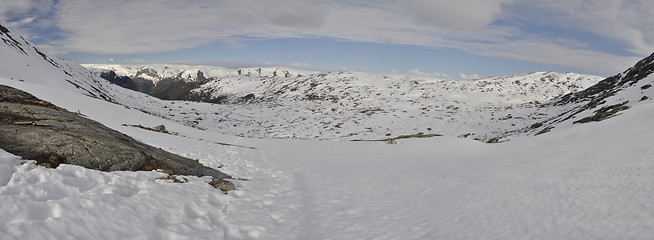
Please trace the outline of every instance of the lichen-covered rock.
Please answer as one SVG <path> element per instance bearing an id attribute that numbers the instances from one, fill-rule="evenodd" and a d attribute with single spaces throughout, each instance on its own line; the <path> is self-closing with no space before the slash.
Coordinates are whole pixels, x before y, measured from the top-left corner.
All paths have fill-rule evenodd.
<path id="1" fill-rule="evenodd" d="M 0 148 L 26 159 L 44 159 L 44 165 L 55 167 L 60 163 L 79 165 L 87 168 L 108 171 L 128 170 L 132 171 L 145 170 L 154 166 L 164 166 L 174 174 L 200 176 L 210 176 L 217 180 L 231 177 L 217 170 L 204 166 L 197 161 L 179 156 L 139 142 L 128 136 L 106 127 L 99 123 L 63 109 L 41 100 L 25 92 L 9 87 L 0 85 Z"/>
<path id="2" fill-rule="evenodd" d="M 152 128 L 152 129 L 157 132 L 165 133 L 169 133 L 168 132 L 165 127 L 164 125 L 159 125 Z"/>
<path id="3" fill-rule="evenodd" d="M 214 188 L 219 189 L 222 191 L 227 192 L 236 189 L 234 184 L 231 182 L 221 179 L 213 179 L 209 184 L 213 186 Z"/>

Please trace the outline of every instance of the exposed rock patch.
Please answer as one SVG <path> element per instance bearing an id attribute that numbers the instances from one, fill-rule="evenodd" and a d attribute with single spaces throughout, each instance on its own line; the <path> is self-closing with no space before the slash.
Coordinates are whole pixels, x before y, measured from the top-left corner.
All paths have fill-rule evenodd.
<path id="1" fill-rule="evenodd" d="M 616 115 L 618 112 L 629 109 L 630 107 L 625 105 L 629 102 L 628 101 L 622 103 L 604 107 L 600 109 L 597 110 L 593 116 L 587 117 L 584 118 L 573 122 L 573 124 L 582 123 L 587 123 L 593 121 L 599 122 L 612 117 Z"/>
<path id="2" fill-rule="evenodd" d="M 209 184 L 213 186 L 215 188 L 225 192 L 229 191 L 234 190 L 236 189 L 234 184 L 232 182 L 226 181 L 222 179 L 213 179 Z"/>
<path id="3" fill-rule="evenodd" d="M 417 133 L 419 134 L 405 135 L 401 135 L 396 137 L 383 139 L 371 140 L 353 140 L 351 141 L 358 142 L 385 142 L 389 144 L 397 144 L 397 140 L 401 139 L 420 138 L 428 138 L 444 136 L 445 135 L 439 134 L 431 134 Z"/>
<path id="4" fill-rule="evenodd" d="M 492 138 L 485 143 L 499 143 L 501 139 L 501 137 L 495 137 L 493 138 Z"/>
<path id="5" fill-rule="evenodd" d="M 167 130 L 164 125 L 160 125 L 153 127 L 146 127 L 139 124 L 140 125 L 133 125 L 123 124 L 123 126 L 134 127 L 135 127 L 151 131 L 162 133 L 174 135 L 180 135 L 176 132 L 172 132 L 172 133 L 168 131 Z"/>

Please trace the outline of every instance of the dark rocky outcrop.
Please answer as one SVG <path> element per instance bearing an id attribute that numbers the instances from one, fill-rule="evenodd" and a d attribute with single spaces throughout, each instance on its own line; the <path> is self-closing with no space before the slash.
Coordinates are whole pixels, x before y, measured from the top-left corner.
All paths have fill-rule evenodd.
<path id="1" fill-rule="evenodd" d="M 210 176 L 216 179 L 232 178 L 217 170 L 204 166 L 197 161 L 179 156 L 137 141 L 126 135 L 104 126 L 99 123 L 83 117 L 78 113 L 73 113 L 37 98 L 25 92 L 6 86 L 0 85 L 0 148 L 26 159 L 34 159 L 40 164 L 47 166 L 54 167 L 62 163 L 78 165 L 88 168 L 106 171 L 130 170 L 129 171 L 160 169 L 173 174 L 200 176 Z"/>
<path id="2" fill-rule="evenodd" d="M 98 70 L 98 76 L 121 87 L 144 93 L 163 100 L 177 100 L 203 102 L 218 104 L 237 104 L 241 103 L 245 104 L 258 102 L 260 100 L 253 93 L 249 93 L 242 96 L 239 92 L 216 96 L 213 90 L 205 91 L 197 91 L 202 85 L 219 79 L 215 77 L 207 77 L 204 72 L 198 70 L 194 76 L 189 75 L 185 75 L 185 72 L 181 72 L 174 76 L 162 76 L 154 69 L 148 67 L 138 70 L 136 74 L 129 76 L 120 76 L 115 72 L 111 70 Z M 325 100 L 327 97 L 318 97 L 310 100 Z M 329 100 L 336 101 L 335 96 L 329 96 Z M 291 75 L 286 70 L 286 78 Z M 257 73 L 261 70 L 257 68 Z M 157 79 L 155 82 L 151 79 Z"/>
<path id="3" fill-rule="evenodd" d="M 421 132 L 420 133 L 408 135 L 401 135 L 396 137 L 383 139 L 371 140 L 352 140 L 350 141 L 357 142 L 385 142 L 389 144 L 397 144 L 396 140 L 404 139 L 421 138 L 428 138 L 444 136 L 445 135 L 439 134 L 425 134 Z M 391 135 L 386 135 L 389 136 Z"/>
<path id="4" fill-rule="evenodd" d="M 181 73 L 174 77 L 162 77 L 153 69 L 149 68 L 145 68 L 138 71 L 135 76 L 119 76 L 113 71 L 104 71 L 99 74 L 100 77 L 110 82 L 125 88 L 145 93 L 163 100 L 183 100 L 209 102 L 214 103 L 222 101 L 220 99 L 216 100 L 209 94 L 198 94 L 191 91 L 214 79 L 205 77 L 204 72 L 198 71 L 194 80 L 190 80 Z M 151 78 L 160 79 L 155 85 Z"/>
<path id="5" fill-rule="evenodd" d="M 632 67 L 620 74 L 618 74 L 601 81 L 595 85 L 588 88 L 582 91 L 565 95 L 559 101 L 552 103 L 555 105 L 562 105 L 574 102 L 580 102 L 589 101 L 588 108 L 593 108 L 601 103 L 600 102 L 608 97 L 615 95 L 618 92 L 623 89 L 634 85 L 639 81 L 654 73 L 654 52 L 652 55 L 639 61 Z"/>
<path id="6" fill-rule="evenodd" d="M 622 103 L 603 107 L 595 111 L 595 114 L 592 116 L 583 118 L 579 120 L 573 122 L 573 124 L 582 123 L 586 123 L 594 121 L 599 122 L 614 116 L 619 112 L 625 110 L 629 109 L 630 107 L 625 105 L 629 102 L 627 101 Z"/>
<path id="7" fill-rule="evenodd" d="M 185 81 L 182 76 L 179 76 L 175 78 L 164 78 L 158 82 L 150 91 L 145 93 L 163 100 L 185 100 L 198 101 L 193 98 L 192 90 L 200 86 L 206 82 L 194 81 Z"/>
<path id="8" fill-rule="evenodd" d="M 22 53 L 26 55 L 27 55 L 27 53 L 20 42 L 19 42 L 15 39 L 9 34 L 10 32 L 7 28 L 1 25 L 0 26 L 0 36 L 6 36 L 6 38 L 0 38 L 5 44 L 18 50 Z"/>
<path id="9" fill-rule="evenodd" d="M 128 77 L 124 76 L 117 76 L 117 74 L 113 71 L 109 71 L 105 72 L 101 72 L 100 77 L 121 87 L 137 91 L 143 91 L 133 80 Z"/>

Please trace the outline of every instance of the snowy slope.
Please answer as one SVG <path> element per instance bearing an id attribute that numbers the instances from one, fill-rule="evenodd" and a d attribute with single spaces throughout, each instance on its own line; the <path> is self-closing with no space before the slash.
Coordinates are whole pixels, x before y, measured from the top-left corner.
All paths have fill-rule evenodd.
<path id="1" fill-rule="evenodd" d="M 0 194 L 3 204 L 0 208 L 2 213 L 0 235 L 1 239 L 59 239 L 72 237 L 76 239 L 105 238 L 175 238 L 187 236 L 191 238 L 219 238 L 228 231 L 237 231 L 229 234 L 239 234 L 239 226 L 235 226 L 224 218 L 233 206 L 226 204 L 239 198 L 239 192 L 226 195 L 207 184 L 208 179 L 186 177 L 190 182 L 183 184 L 173 184 L 165 180 L 156 180 L 166 175 L 155 172 L 118 172 L 106 173 L 73 166 L 63 165 L 56 169 L 47 169 L 28 164 L 21 164 L 21 160 L 4 153 Z M 221 145 L 216 143 L 236 143 L 238 139 L 207 133 L 148 115 L 143 112 L 58 88 L 43 85 L 0 78 L 1 83 L 24 89 L 67 109 L 75 109 L 88 117 L 140 140 L 199 161 L 208 166 L 217 167 L 243 178 L 253 178 L 253 174 L 262 171 L 275 171 L 261 162 L 254 167 L 252 161 L 244 161 L 239 158 L 254 159 L 259 154 L 251 149 Z M 152 125 L 164 124 L 172 131 L 181 132 L 180 136 L 161 134 L 136 128 L 124 127 L 121 123 Z M 163 145 L 164 142 L 173 143 L 187 151 L 182 152 Z M 239 189 L 243 188 L 239 181 L 235 181 Z M 35 227 L 41 231 L 32 231 Z"/>
<path id="2" fill-rule="evenodd" d="M 579 92 L 568 94 L 559 98 L 553 99 L 548 105 L 544 107 L 550 111 L 560 113 L 527 129 L 528 132 L 535 133 L 547 132 L 557 128 L 566 128 L 578 124 L 584 124 L 599 121 L 619 115 L 625 110 L 640 104 L 651 101 L 654 97 L 654 89 L 650 87 L 654 84 L 654 54 L 640 61 L 630 68 L 621 73 L 606 79 L 591 87 Z"/>
<path id="3" fill-rule="evenodd" d="M 264 67 L 259 75 L 258 69 L 237 69 L 230 70 L 219 67 L 172 65 L 125 66 L 115 65 L 85 65 L 97 72 L 113 71 L 120 75 L 136 78 L 146 71 L 159 79 L 178 76 L 189 81 L 199 81 L 196 77 L 200 70 L 207 79 L 200 86 L 190 91 L 189 95 L 208 96 L 209 101 L 221 102 L 220 106 L 198 104 L 193 114 L 177 113 L 172 108 L 167 116 L 207 129 L 220 129 L 221 133 L 253 138 L 339 139 L 377 139 L 423 133 L 456 136 L 473 133 L 481 140 L 486 140 L 530 125 L 548 115 L 538 111 L 539 102 L 545 102 L 553 98 L 584 89 L 598 82 L 599 77 L 568 73 L 541 72 L 467 81 L 448 80 L 398 75 L 384 75 L 346 71 L 319 73 L 301 72 Z M 281 75 L 282 70 L 293 74 Z"/>
<path id="4" fill-rule="evenodd" d="M 221 171 L 250 181 L 235 181 L 238 190 L 224 194 L 206 184 L 207 179 L 188 177 L 189 182 L 180 184 L 156 179 L 164 175 L 156 172 L 99 172 L 65 164 L 56 169 L 44 168 L 0 150 L 0 239 L 334 239 L 654 239 L 654 189 L 652 172 L 654 135 L 645 133 L 654 126 L 654 103 L 644 100 L 616 117 L 601 122 L 560 129 L 538 137 L 522 136 L 502 144 L 490 144 L 449 136 L 427 139 L 400 140 L 396 146 L 375 142 L 320 141 L 240 138 L 218 133 L 232 130 L 214 128 L 200 129 L 189 126 L 211 126 L 198 118 L 215 115 L 237 123 L 233 119 L 257 122 L 256 116 L 273 117 L 261 103 L 252 104 L 252 110 L 241 111 L 235 108 L 251 105 L 219 105 L 200 103 L 162 101 L 149 96 L 120 88 L 80 71 L 72 81 L 87 82 L 90 91 L 79 89 L 66 81 L 71 76 L 57 73 L 44 57 L 28 54 L 11 55 L 15 48 L 0 45 L 0 83 L 24 90 L 40 98 L 72 111 L 79 111 L 90 118 L 144 142 L 199 161 L 210 167 L 224 166 Z M 122 126 L 123 123 L 151 126 L 161 124 L 180 135 L 175 136 Z M 94 84 L 114 101 L 92 96 Z M 222 145 L 217 143 L 252 146 L 256 149 Z M 27 65 L 39 67 L 26 72 Z M 410 88 L 409 82 L 399 88 Z M 305 104 L 295 108 L 301 112 Z"/>
<path id="5" fill-rule="evenodd" d="M 5 28 L 0 25 L 0 39 L 4 44 L 0 43 L 1 60 L 0 69 L 1 76 L 14 80 L 25 81 L 31 81 L 40 80 L 39 83 L 54 87 L 66 88 L 72 91 L 81 93 L 110 101 L 114 101 L 108 94 L 113 91 L 106 89 L 106 81 L 96 77 L 89 77 L 93 75 L 86 69 L 77 64 L 72 62 L 50 57 L 23 38 L 18 36 L 14 36 Z M 50 79 L 50 81 L 42 81 L 46 79 Z"/>
<path id="6" fill-rule="evenodd" d="M 652 180 L 652 136 L 641 131 L 653 127 L 654 104 L 646 103 L 636 106 L 617 118 L 555 132 L 536 138 L 523 138 L 499 145 L 450 137 L 399 141 L 398 145 L 375 143 L 237 139 L 182 126 L 113 104 L 69 93 L 59 104 L 68 108 L 78 108 L 90 117 L 146 142 L 180 154 L 198 159 L 210 166 L 222 165 L 230 174 L 251 179 L 237 182 L 238 190 L 227 195 L 214 190 L 201 179 L 191 178 L 189 183 L 175 184 L 155 179 L 161 174 L 153 172 L 127 173 L 104 173 L 71 166 L 49 169 L 26 164 L 6 153 L 2 154 L 3 185 L 0 189 L 1 206 L 0 233 L 4 238 L 51 239 L 70 237 L 79 238 L 117 238 L 310 239 L 552 239 L 648 239 L 654 236 L 651 220 L 654 215 Z M 147 124 L 163 123 L 187 137 L 173 136 L 119 126 L 126 119 Z M 64 93 L 39 85 L 1 79 L 49 100 L 58 99 Z M 222 146 L 214 143 L 226 140 L 258 149 Z"/>

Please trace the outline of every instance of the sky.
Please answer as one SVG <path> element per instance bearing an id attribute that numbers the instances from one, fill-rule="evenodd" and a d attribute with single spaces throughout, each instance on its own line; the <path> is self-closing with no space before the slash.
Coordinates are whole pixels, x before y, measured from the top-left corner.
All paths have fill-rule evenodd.
<path id="1" fill-rule="evenodd" d="M 646 0 L 368 0 L 141 0 L 0 0 L 0 24 L 23 36 L 51 54 L 80 63 L 144 64 L 157 63 L 174 63 L 216 65 L 228 67 L 281 66 L 323 71 L 350 70 L 383 73 L 409 74 L 443 78 L 466 79 L 541 71 L 574 72 L 607 76 L 621 72 L 654 51 L 654 1 Z"/>

